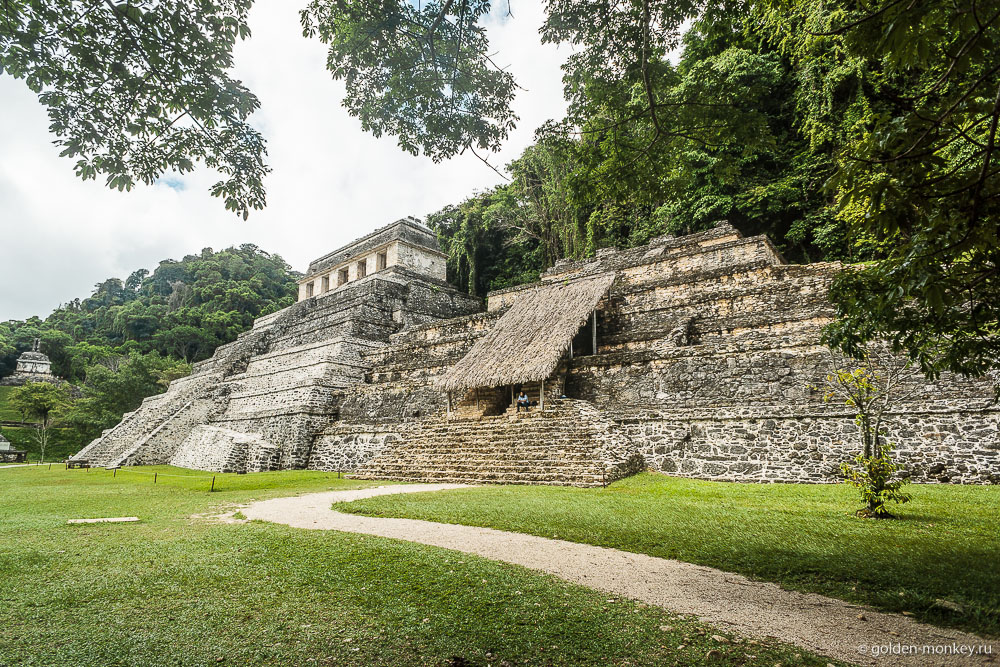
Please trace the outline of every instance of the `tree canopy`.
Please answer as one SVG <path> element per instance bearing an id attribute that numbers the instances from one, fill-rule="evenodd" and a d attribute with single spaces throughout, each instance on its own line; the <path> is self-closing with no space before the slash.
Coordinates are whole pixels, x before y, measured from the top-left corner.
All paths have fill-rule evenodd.
<path id="1" fill-rule="evenodd" d="M 102 177 L 110 188 L 129 190 L 138 182 L 150 184 L 169 171 L 190 172 L 199 161 L 221 173 L 223 178 L 212 186 L 212 195 L 224 198 L 226 208 L 246 218 L 250 210 L 265 206 L 263 179 L 267 172 L 265 143 L 260 133 L 249 124 L 248 117 L 260 105 L 256 97 L 230 74 L 233 45 L 250 34 L 246 19 L 253 0 L 131 0 L 127 2 L 68 0 L 4 0 L 0 5 L 0 72 L 24 81 L 48 111 L 51 129 L 63 156 L 75 159 L 76 174 L 85 180 Z"/>
<path id="2" fill-rule="evenodd" d="M 62 305 L 43 320 L 38 318 L 0 323 L 0 375 L 12 372 L 18 355 L 29 349 L 34 338 L 41 337 L 41 350 L 51 358 L 53 372 L 76 383 L 88 380 L 87 369 L 99 365 L 112 367 L 130 355 L 151 353 L 187 364 L 210 356 L 218 345 L 234 340 L 238 334 L 250 327 L 255 318 L 292 304 L 295 298 L 295 276 L 282 259 L 249 244 L 216 252 L 209 248 L 179 260 L 163 260 L 152 273 L 141 269 L 125 280 L 111 278 L 96 285 L 91 296 Z"/>
<path id="3" fill-rule="evenodd" d="M 975 375 L 997 367 L 1000 359 L 1000 165 L 997 154 L 997 131 L 1000 118 L 1000 7 L 975 0 L 895 2 L 884 0 L 866 7 L 845 1 L 798 0 L 788 11 L 773 10 L 768 18 L 806 85 L 798 97 L 803 131 L 814 142 L 837 140 L 837 169 L 829 186 L 836 191 L 838 208 L 849 221 L 853 239 L 871 249 L 873 262 L 841 276 L 831 293 L 841 318 L 829 331 L 830 342 L 858 355 L 868 340 L 884 337 L 909 353 L 929 375 L 946 368 Z"/>
<path id="4" fill-rule="evenodd" d="M 210 357 L 218 345 L 229 342 L 251 326 L 255 318 L 293 304 L 296 296 L 296 275 L 281 258 L 249 244 L 216 252 L 209 248 L 178 260 L 163 260 L 152 273 L 141 268 L 124 280 L 113 278 L 98 283 L 90 296 L 61 306 L 47 317 L 0 323 L 0 377 L 13 372 L 18 355 L 30 349 L 35 338 L 41 338 L 41 351 L 50 357 L 53 373 L 75 384 L 80 397 L 65 406 L 65 389 L 59 389 L 58 417 L 62 425 L 70 427 L 79 447 L 119 421 L 124 413 L 135 410 L 145 397 L 164 391 L 170 381 L 191 373 L 191 363 Z M 40 383 L 17 393 L 51 399 L 55 385 Z M 38 414 L 32 404 L 24 404 L 31 414 Z"/>

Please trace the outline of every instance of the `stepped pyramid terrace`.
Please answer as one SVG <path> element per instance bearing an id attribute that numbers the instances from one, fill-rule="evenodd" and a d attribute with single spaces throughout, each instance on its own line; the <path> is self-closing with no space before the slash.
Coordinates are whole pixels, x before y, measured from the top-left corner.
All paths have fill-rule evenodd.
<path id="1" fill-rule="evenodd" d="M 432 230 L 407 217 L 312 262 L 300 284 L 297 304 L 257 320 L 252 329 L 216 353 L 83 449 L 75 458 L 106 466 L 170 463 L 205 470 L 238 472 L 298 468 L 348 472 L 366 479 L 552 484 L 597 486 L 645 468 L 681 476 L 736 481 L 834 481 L 841 462 L 857 454 L 854 415 L 842 405 L 825 402 L 819 389 L 830 368 L 830 354 L 819 342 L 821 329 L 834 315 L 826 294 L 840 264 L 788 265 L 764 236 L 744 238 L 727 223 L 697 235 L 655 238 L 649 245 L 627 250 L 603 249 L 592 259 L 560 262 L 533 284 L 490 293 L 484 302 L 447 284 L 444 259 Z M 1000 418 L 991 381 L 945 375 L 931 383 L 915 372 L 905 379 L 911 397 L 891 416 L 889 437 L 914 481 L 1000 483 Z M 536 404 L 527 412 L 516 412 L 513 397 L 523 389 Z"/>

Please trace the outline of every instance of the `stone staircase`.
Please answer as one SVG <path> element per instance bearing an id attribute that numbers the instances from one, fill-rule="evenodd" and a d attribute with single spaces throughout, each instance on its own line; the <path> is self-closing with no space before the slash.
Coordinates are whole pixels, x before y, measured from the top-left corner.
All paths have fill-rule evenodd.
<path id="1" fill-rule="evenodd" d="M 210 376 L 189 376 L 173 383 L 166 393 L 145 398 L 139 408 L 133 412 L 125 414 L 121 422 L 111 429 L 107 430 L 71 458 L 75 460 L 86 460 L 95 465 L 110 466 L 117 466 L 137 452 L 137 445 L 155 438 L 162 432 L 160 428 L 187 412 L 208 381 Z"/>
<path id="2" fill-rule="evenodd" d="M 558 485 L 589 487 L 601 486 L 639 471 L 644 466 L 641 457 L 630 449 L 628 442 L 615 423 L 605 417 L 588 402 L 570 399 L 547 401 L 545 412 L 535 409 L 527 413 L 508 413 L 476 419 L 428 420 L 416 423 L 400 442 L 389 447 L 351 476 L 360 479 L 378 479 L 402 481 Z"/>

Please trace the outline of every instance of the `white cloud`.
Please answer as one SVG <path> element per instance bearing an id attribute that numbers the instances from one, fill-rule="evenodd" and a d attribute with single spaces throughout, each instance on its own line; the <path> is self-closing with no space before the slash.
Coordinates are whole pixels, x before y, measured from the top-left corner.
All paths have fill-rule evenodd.
<path id="1" fill-rule="evenodd" d="M 244 222 L 224 210 L 222 201 L 207 194 L 214 175 L 205 170 L 124 193 L 109 190 L 99 182 L 82 182 L 72 174 L 72 161 L 60 158 L 48 132 L 45 111 L 22 82 L 0 77 L 0 320 L 47 314 L 60 303 L 88 296 L 93 284 L 112 276 L 124 278 L 136 268 L 154 268 L 159 260 L 198 252 L 202 248 L 252 243 L 283 256 L 295 269 L 304 270 L 310 260 L 372 229 L 407 215 L 422 216 L 501 181 L 497 175 L 470 154 L 440 164 L 401 152 L 392 137 L 374 138 L 360 131 L 360 123 L 339 106 L 343 88 L 325 72 L 325 46 L 301 37 L 297 3 L 259 0 L 249 18 L 254 38 L 237 48 L 237 74 L 262 100 L 262 108 L 252 119 L 267 137 L 272 170 L 267 182 L 269 207 Z M 509 66 L 523 88 L 514 104 L 521 122 L 494 163 L 505 165 L 531 143 L 535 128 L 548 119 L 564 115 L 560 67 L 567 51 L 541 45 L 537 31 L 543 18 L 541 3 L 520 3 L 514 19 L 503 20 L 504 6 L 488 25 L 499 64 Z"/>

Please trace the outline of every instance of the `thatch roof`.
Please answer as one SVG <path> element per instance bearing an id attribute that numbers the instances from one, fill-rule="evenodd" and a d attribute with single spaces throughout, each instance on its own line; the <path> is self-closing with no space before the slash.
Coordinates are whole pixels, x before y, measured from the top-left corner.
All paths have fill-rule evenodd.
<path id="1" fill-rule="evenodd" d="M 586 322 L 614 280 L 615 274 L 611 272 L 582 279 L 539 286 L 522 294 L 486 335 L 477 341 L 470 351 L 440 380 L 440 386 L 449 391 L 462 391 L 477 387 L 492 387 L 543 380 L 553 372 L 575 335 Z"/>

